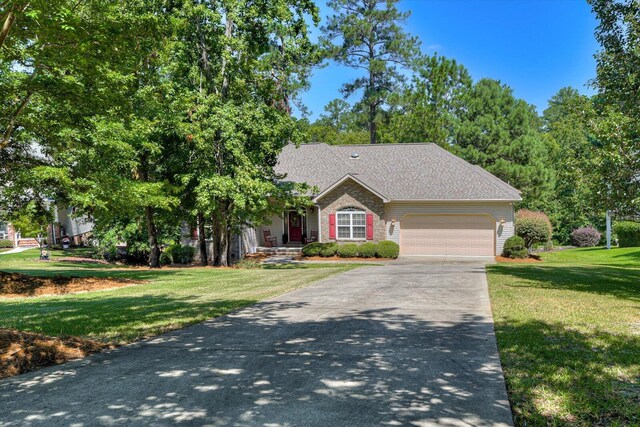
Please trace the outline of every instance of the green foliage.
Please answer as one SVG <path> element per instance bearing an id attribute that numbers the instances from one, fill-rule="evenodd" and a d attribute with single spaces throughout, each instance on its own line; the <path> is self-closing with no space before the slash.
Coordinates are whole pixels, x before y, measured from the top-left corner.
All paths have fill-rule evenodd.
<path id="1" fill-rule="evenodd" d="M 14 244 L 14 242 L 10 240 L 6 239 L 0 239 L 0 248 L 13 248 Z"/>
<path id="2" fill-rule="evenodd" d="M 548 108 L 544 111 L 543 118 L 544 127 L 550 144 L 550 160 L 555 172 L 554 198 L 547 208 L 554 226 L 554 238 L 565 244 L 571 242 L 571 232 L 577 228 L 589 223 L 602 226 L 603 217 L 601 206 L 594 206 L 593 197 L 598 191 L 593 185 L 593 157 L 595 148 L 591 141 L 595 140 L 590 127 L 595 115 L 593 101 L 572 88 L 563 88 L 550 99 Z"/>
<path id="3" fill-rule="evenodd" d="M 540 131 L 540 120 L 533 106 L 520 99 L 514 97 L 512 89 L 496 80 L 482 79 L 473 85 L 470 91 L 466 92 L 462 101 L 464 105 L 460 113 L 460 123 L 457 129 L 454 142 L 454 152 L 473 164 L 479 165 L 521 191 L 523 199 L 523 206 L 536 209 L 544 208 L 552 197 L 553 181 L 553 172 L 548 161 L 548 147 Z"/>
<path id="4" fill-rule="evenodd" d="M 323 257 L 330 257 L 335 256 L 338 250 L 338 245 L 339 244 L 330 242 L 328 243 L 323 243 L 321 244 L 322 246 L 319 252 L 319 255 Z"/>
<path id="5" fill-rule="evenodd" d="M 598 99 L 598 107 L 602 110 L 593 124 L 593 131 L 598 140 L 598 149 L 594 159 L 594 201 L 603 209 L 612 209 L 621 214 L 637 215 L 640 210 L 640 156 L 638 156 L 638 135 L 640 135 L 640 91 L 637 86 L 640 79 L 640 54 L 638 48 L 640 37 L 640 3 L 635 0 L 610 1 L 606 0 L 588 0 L 599 23 L 595 32 L 596 39 L 602 47 L 596 54 L 596 77 L 592 84 L 599 90 Z"/>
<path id="6" fill-rule="evenodd" d="M 552 238 L 552 227 L 548 216 L 542 212 L 538 212 L 522 209 L 516 213 L 516 234 L 524 239 L 525 247 L 532 248 L 535 243 L 546 243 Z"/>
<path id="7" fill-rule="evenodd" d="M 364 75 L 344 84 L 341 90 L 346 97 L 362 91 L 363 97 L 361 101 L 366 111 L 371 143 L 377 143 L 377 123 L 381 120 L 380 105 L 384 104 L 392 92 L 396 91 L 403 78 L 400 68 L 410 68 L 419 53 L 419 40 L 415 37 L 410 36 L 402 30 L 401 25 L 409 16 L 410 12 L 400 12 L 396 7 L 398 0 L 330 0 L 327 5 L 335 11 L 322 29 L 323 35 L 321 42 L 325 48 L 329 57 L 339 63 L 362 71 Z"/>
<path id="8" fill-rule="evenodd" d="M 640 223 L 632 221 L 620 221 L 615 223 L 613 229 L 618 238 L 618 243 L 620 247 L 640 247 Z"/>
<path id="9" fill-rule="evenodd" d="M 529 254 L 527 247 L 523 238 L 519 236 L 511 236 L 506 240 L 504 244 L 502 256 L 513 259 L 521 259 L 528 258 Z"/>
<path id="10" fill-rule="evenodd" d="M 354 243 L 346 243 L 348 244 L 343 244 L 338 246 L 337 253 L 338 256 L 344 258 L 358 257 L 358 245 Z"/>
<path id="11" fill-rule="evenodd" d="M 184 246 L 180 244 L 173 244 L 164 249 L 163 254 L 166 254 L 171 263 L 186 264 L 192 263 L 196 250 L 194 247 L 186 245 Z"/>
<path id="12" fill-rule="evenodd" d="M 376 244 L 372 242 L 366 242 L 361 244 L 358 248 L 358 252 L 360 257 L 367 258 L 372 258 L 376 256 L 378 248 L 377 244 Z"/>
<path id="13" fill-rule="evenodd" d="M 22 237 L 38 237 L 39 235 L 46 238 L 47 234 L 47 228 L 53 220 L 53 214 L 50 210 L 48 201 L 36 198 L 28 202 L 21 208 L 17 211 L 13 212 L 9 218 L 15 230 L 20 232 Z"/>
<path id="14" fill-rule="evenodd" d="M 251 270 L 260 269 L 264 268 L 262 263 L 259 259 L 253 258 L 244 258 L 240 260 L 233 266 L 239 269 L 249 269 Z"/>
<path id="15" fill-rule="evenodd" d="M 391 258 L 396 259 L 399 255 L 399 246 L 397 243 L 390 241 L 382 241 L 377 244 L 377 251 L 376 255 L 381 258 Z"/>
<path id="16" fill-rule="evenodd" d="M 116 260 L 118 255 L 118 251 L 117 247 L 119 243 L 118 232 L 115 228 L 108 228 L 110 229 L 100 230 L 101 229 L 94 230 L 93 237 L 93 247 L 94 245 L 93 257 L 97 259 L 104 259 L 112 262 Z"/>
<path id="17" fill-rule="evenodd" d="M 461 112 L 463 95 L 472 87 L 472 80 L 466 68 L 455 61 L 442 56 L 435 55 L 421 58 L 416 65 L 416 73 L 412 78 L 412 83 L 396 95 L 392 95 L 389 100 L 390 108 L 388 123 L 383 123 L 380 127 L 381 141 L 387 143 L 428 142 L 434 142 L 445 148 L 449 149 L 458 123 L 458 118 Z"/>
<path id="18" fill-rule="evenodd" d="M 164 266 L 173 264 L 174 262 L 173 258 L 171 253 L 167 252 L 166 253 L 166 250 L 161 253 L 159 260 L 160 261 L 160 265 Z"/>
<path id="19" fill-rule="evenodd" d="M 303 254 L 306 256 L 318 256 L 320 255 L 320 251 L 323 247 L 323 244 L 318 242 L 314 242 L 304 246 L 302 249 Z"/>

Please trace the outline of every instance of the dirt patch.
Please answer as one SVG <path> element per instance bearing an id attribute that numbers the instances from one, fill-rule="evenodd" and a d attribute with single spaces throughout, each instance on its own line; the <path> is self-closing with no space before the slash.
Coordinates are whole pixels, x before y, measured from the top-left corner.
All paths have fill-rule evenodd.
<path id="1" fill-rule="evenodd" d="M 109 289 L 127 286 L 135 284 L 145 283 L 145 281 L 116 278 L 78 277 L 71 277 L 55 276 L 51 277 L 31 276 L 18 273 L 10 273 L 0 272 L 0 297 L 11 298 L 30 296 L 55 295 L 65 294 L 75 292 L 92 291 L 104 289 Z"/>
<path id="2" fill-rule="evenodd" d="M 520 259 L 513 259 L 500 256 L 496 256 L 496 261 L 500 263 L 535 263 L 542 262 L 542 259 L 536 256 L 532 256 L 528 258 Z"/>
<path id="3" fill-rule="evenodd" d="M 51 337 L 39 334 L 8 329 L 0 329 L 0 379 L 21 374 L 44 367 L 63 363 L 69 360 L 76 359 L 107 349 L 115 348 L 114 344 L 74 337 Z"/>
<path id="4" fill-rule="evenodd" d="M 373 257 L 369 258 L 357 257 L 344 257 L 334 256 L 330 257 L 312 256 L 299 256 L 293 259 L 303 261 L 347 261 L 351 262 L 374 261 L 391 261 L 395 259 L 389 258 L 377 258 Z"/>

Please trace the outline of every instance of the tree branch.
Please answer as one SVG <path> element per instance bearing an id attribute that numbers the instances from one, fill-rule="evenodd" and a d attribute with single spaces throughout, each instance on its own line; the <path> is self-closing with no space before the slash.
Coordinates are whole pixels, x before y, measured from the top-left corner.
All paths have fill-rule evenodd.
<path id="1" fill-rule="evenodd" d="M 11 136 L 15 128 L 18 118 L 28 103 L 33 93 L 29 91 L 23 100 L 22 100 L 14 114 L 12 116 L 3 135 L 2 141 L 1 139 L 0 144 L 0 149 L 6 148 L 9 144 Z"/>
<path id="2" fill-rule="evenodd" d="M 18 3 L 14 3 L 8 13 L 0 30 L 0 49 L 2 48 L 7 37 L 16 19 L 16 14 L 23 12 L 31 3 L 28 2 L 20 6 Z"/>

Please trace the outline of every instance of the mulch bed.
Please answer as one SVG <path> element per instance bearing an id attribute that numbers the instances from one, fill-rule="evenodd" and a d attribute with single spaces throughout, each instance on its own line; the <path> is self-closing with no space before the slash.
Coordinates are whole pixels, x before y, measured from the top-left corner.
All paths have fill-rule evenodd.
<path id="1" fill-rule="evenodd" d="M 70 336 L 60 337 L 52 337 L 30 332 L 26 332 L 10 329 L 0 329 L 0 379 L 17 375 L 48 366 L 60 364 L 73 359 L 77 359 L 107 349 L 116 348 L 113 344 Z"/>
<path id="2" fill-rule="evenodd" d="M 105 260 L 101 260 L 97 259 L 82 257 L 57 257 L 51 260 L 58 262 L 82 263 L 92 263 L 106 265 L 104 264 L 109 264 L 109 262 Z"/>
<path id="3" fill-rule="evenodd" d="M 528 258 L 520 259 L 513 259 L 500 256 L 496 256 L 496 261 L 500 263 L 535 263 L 542 262 L 542 259 L 537 256 L 533 255 Z"/>
<path id="4" fill-rule="evenodd" d="M 55 295 L 65 294 L 75 292 L 91 291 L 116 288 L 143 283 L 146 281 L 119 278 L 77 277 L 69 277 L 57 276 L 49 277 L 33 276 L 16 273 L 12 273 L 0 272 L 0 297 L 11 298 L 30 296 Z"/>

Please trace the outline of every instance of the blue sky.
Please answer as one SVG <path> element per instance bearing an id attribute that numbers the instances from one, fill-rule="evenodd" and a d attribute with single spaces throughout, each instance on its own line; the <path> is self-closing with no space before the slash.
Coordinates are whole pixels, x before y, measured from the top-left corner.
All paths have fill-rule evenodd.
<path id="1" fill-rule="evenodd" d="M 586 0 L 401 0 L 398 7 L 402 10 L 411 10 L 412 14 L 406 23 L 406 30 L 420 38 L 423 52 L 431 54 L 436 53 L 455 59 L 469 70 L 474 80 L 484 77 L 497 79 L 513 88 L 515 95 L 536 106 L 540 113 L 546 108 L 548 99 L 564 86 L 571 86 L 588 95 L 594 91 L 586 86 L 587 82 L 595 76 L 595 61 L 592 55 L 599 49 L 593 34 L 597 23 Z M 330 100 L 341 97 L 339 90 L 342 83 L 358 75 L 357 71 L 331 63 L 328 67 L 314 71 L 311 83 L 311 88 L 302 95 L 303 103 L 310 109 L 311 119 L 317 118 Z M 321 12 L 324 19 L 330 11 L 321 1 Z"/>

